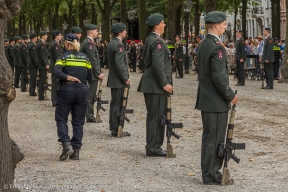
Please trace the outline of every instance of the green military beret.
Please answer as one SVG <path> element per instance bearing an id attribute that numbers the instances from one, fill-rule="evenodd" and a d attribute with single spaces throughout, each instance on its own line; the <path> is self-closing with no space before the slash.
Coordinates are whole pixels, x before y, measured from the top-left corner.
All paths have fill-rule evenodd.
<path id="1" fill-rule="evenodd" d="M 52 30 L 52 35 L 55 36 L 57 36 L 61 33 L 60 30 L 54 30 L 53 32 Z"/>
<path id="2" fill-rule="evenodd" d="M 4 42 L 9 42 L 9 39 L 4 39 Z"/>
<path id="3" fill-rule="evenodd" d="M 94 24 L 90 24 L 86 26 L 86 30 L 91 30 L 98 29 L 98 26 Z"/>
<path id="4" fill-rule="evenodd" d="M 226 14 L 224 12 L 216 11 L 211 11 L 213 12 L 209 12 L 205 17 L 205 23 L 221 23 L 226 20 Z"/>
<path id="5" fill-rule="evenodd" d="M 24 40 L 28 40 L 28 35 L 24 34 L 20 37 Z"/>
<path id="6" fill-rule="evenodd" d="M 15 38 L 14 37 L 10 37 L 9 40 L 10 41 L 15 41 Z"/>
<path id="7" fill-rule="evenodd" d="M 81 34 L 82 33 L 82 29 L 80 27 L 74 26 L 71 28 L 72 33 Z"/>
<path id="8" fill-rule="evenodd" d="M 15 41 L 20 40 L 21 40 L 21 37 L 20 36 L 16 36 L 14 37 Z"/>
<path id="9" fill-rule="evenodd" d="M 47 32 L 45 31 L 40 31 L 39 34 L 40 38 L 41 37 L 47 34 Z"/>
<path id="10" fill-rule="evenodd" d="M 32 39 L 38 36 L 34 33 L 31 33 L 29 36 L 30 39 Z"/>
<path id="11" fill-rule="evenodd" d="M 112 33 L 119 33 L 125 30 L 126 29 L 126 25 L 122 23 L 116 23 L 112 25 L 111 30 Z"/>
<path id="12" fill-rule="evenodd" d="M 148 17 L 146 21 L 146 25 L 150 27 L 154 27 L 154 26 L 159 24 L 160 22 L 164 20 L 164 16 L 161 14 L 156 13 L 154 14 L 153 14 Z"/>

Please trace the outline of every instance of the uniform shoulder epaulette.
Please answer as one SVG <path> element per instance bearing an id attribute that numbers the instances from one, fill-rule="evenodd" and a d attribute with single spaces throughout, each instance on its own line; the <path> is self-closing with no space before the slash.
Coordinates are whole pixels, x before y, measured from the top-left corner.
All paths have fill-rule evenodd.
<path id="1" fill-rule="evenodd" d="M 221 41 L 218 41 L 220 40 L 215 38 L 215 42 L 217 45 L 222 44 Z"/>

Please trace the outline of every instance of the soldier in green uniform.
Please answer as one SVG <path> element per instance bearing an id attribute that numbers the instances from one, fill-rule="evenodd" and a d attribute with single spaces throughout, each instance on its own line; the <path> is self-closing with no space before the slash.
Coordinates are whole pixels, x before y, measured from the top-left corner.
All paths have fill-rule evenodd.
<path id="1" fill-rule="evenodd" d="M 16 88 L 20 88 L 19 83 L 20 78 L 22 70 L 21 72 L 21 69 L 19 67 L 20 49 L 20 44 L 22 41 L 21 37 L 19 36 L 15 36 L 15 44 L 13 48 L 13 63 L 15 70 L 14 87 Z"/>
<path id="2" fill-rule="evenodd" d="M 82 29 L 80 27 L 74 26 L 71 28 L 71 32 L 76 35 L 79 39 L 80 40 L 82 36 Z"/>
<path id="3" fill-rule="evenodd" d="M 7 52 L 8 56 L 7 58 L 8 62 L 10 65 L 12 69 L 13 74 L 14 72 L 14 65 L 13 63 L 14 53 L 13 49 L 14 50 L 15 39 L 14 37 L 10 37 L 9 40 L 9 45 L 7 47 Z"/>
<path id="4" fill-rule="evenodd" d="M 273 62 L 275 62 L 273 47 L 274 46 L 274 42 L 270 34 L 270 28 L 265 28 L 263 32 L 263 33 L 265 37 L 264 47 L 262 56 L 260 59 L 260 63 L 261 61 L 264 65 L 264 70 L 266 78 L 266 87 L 263 88 L 265 89 L 273 89 L 273 81 L 274 77 L 273 66 Z"/>
<path id="5" fill-rule="evenodd" d="M 224 12 L 214 11 L 208 13 L 205 18 L 206 26 L 208 30 L 208 34 L 201 44 L 199 50 L 197 59 L 199 64 L 198 69 L 199 81 L 196 105 L 195 108 L 202 111 L 201 112 L 203 128 L 201 154 L 201 163 L 202 177 L 204 184 L 221 184 L 221 180 L 222 176 L 219 170 L 222 168 L 223 158 L 218 156 L 218 147 L 220 143 L 224 143 L 230 102 L 237 104 L 238 96 L 234 94 L 234 93 L 229 86 L 227 70 L 226 51 L 219 38 L 225 31 L 226 27 L 226 16 Z"/>
<path id="6" fill-rule="evenodd" d="M 27 64 L 28 62 L 27 57 L 27 53 L 28 35 L 22 35 L 21 37 L 23 41 L 20 45 L 20 54 L 19 63 L 19 67 L 21 71 L 21 92 L 26 92 L 26 85 L 28 80 L 27 73 Z"/>
<path id="7" fill-rule="evenodd" d="M 31 33 L 29 36 L 30 40 L 30 42 L 28 45 L 28 63 L 27 65 L 29 69 L 30 78 L 29 93 L 30 96 L 37 96 L 37 95 L 35 91 L 36 87 L 37 72 L 38 64 L 38 60 L 36 48 L 37 36 L 35 33 Z"/>
<path id="8" fill-rule="evenodd" d="M 236 76 L 238 80 L 236 86 L 244 86 L 245 84 L 245 78 L 244 67 L 244 63 L 246 59 L 245 48 L 245 41 L 242 36 L 242 31 L 240 30 L 239 29 L 236 33 L 237 40 L 235 44 L 236 50 L 236 68 L 237 66 Z"/>
<path id="9" fill-rule="evenodd" d="M 47 33 L 46 31 L 42 31 L 39 33 L 40 39 L 37 44 L 36 48 L 38 60 L 39 79 L 38 92 L 38 100 L 44 100 L 44 86 L 46 82 L 47 72 L 49 69 L 48 55 L 48 51 L 46 45 L 46 41 L 48 37 Z"/>
<path id="10" fill-rule="evenodd" d="M 110 111 L 109 124 L 112 137 L 117 137 L 118 128 L 119 124 L 119 119 L 116 115 L 118 110 L 120 109 L 122 105 L 123 93 L 125 84 L 130 84 L 129 74 L 128 72 L 128 68 L 125 57 L 125 49 L 122 41 L 126 36 L 127 32 L 126 31 L 126 25 L 122 23 L 117 23 L 112 25 L 111 30 L 113 34 L 113 38 L 110 42 L 107 47 L 107 53 L 109 65 L 109 72 L 108 76 L 107 87 L 111 87 L 111 96 L 112 98 L 110 104 Z M 129 132 L 123 132 L 123 136 L 130 136 Z"/>
<path id="11" fill-rule="evenodd" d="M 98 36 L 98 26 L 93 24 L 92 24 L 86 26 L 87 34 L 87 36 L 81 46 L 80 51 L 81 52 L 87 55 L 92 66 L 92 81 L 88 81 L 90 87 L 89 88 L 90 90 L 88 100 L 88 105 L 86 115 L 86 122 L 89 123 L 96 123 L 96 119 L 94 113 L 94 103 L 96 100 L 96 94 L 98 83 L 98 79 L 103 79 L 105 75 L 101 73 L 101 69 L 99 57 L 97 49 L 94 43 L 94 39 Z"/>
<path id="12" fill-rule="evenodd" d="M 174 59 L 176 64 L 176 68 L 178 72 L 178 77 L 176 78 L 183 78 L 183 61 L 182 63 L 184 55 L 183 54 L 183 43 L 182 45 L 180 39 L 179 35 L 176 35 L 175 39 L 176 41 L 175 48 L 176 46 L 174 57 L 173 55 L 173 59 Z"/>
<path id="13" fill-rule="evenodd" d="M 52 106 L 55 107 L 56 98 L 57 84 L 57 79 L 53 72 L 54 72 L 54 67 L 56 62 L 61 54 L 62 51 L 61 50 L 60 42 L 62 38 L 62 34 L 61 34 L 60 30 L 55 30 L 53 31 L 52 32 L 52 39 L 53 39 L 48 48 L 50 54 L 50 58 L 49 73 L 53 74 L 52 75 L 51 77 L 52 81 L 51 92 L 51 96 Z"/>
<path id="14" fill-rule="evenodd" d="M 152 14 L 147 18 L 146 23 L 149 33 L 150 33 L 145 42 L 144 51 L 144 56 L 145 70 L 139 84 L 138 91 L 144 93 L 144 97 L 147 111 L 146 122 L 146 156 L 159 156 L 166 157 L 166 151 L 162 150 L 161 146 L 163 145 L 165 126 L 161 126 L 160 122 L 162 116 L 166 114 L 167 104 L 167 93 L 172 93 L 173 89 L 172 85 L 171 68 L 171 54 L 165 43 L 160 36 L 164 34 L 164 30 L 166 25 L 164 22 L 164 18 L 162 14 Z"/>

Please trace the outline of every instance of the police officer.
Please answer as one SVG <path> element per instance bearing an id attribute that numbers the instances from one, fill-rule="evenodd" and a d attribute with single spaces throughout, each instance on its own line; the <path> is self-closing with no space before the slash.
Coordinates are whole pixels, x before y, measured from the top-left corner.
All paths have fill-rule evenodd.
<path id="1" fill-rule="evenodd" d="M 244 67 L 244 63 L 246 59 L 245 48 L 245 41 L 242 36 L 242 31 L 240 30 L 239 29 L 236 33 L 236 37 L 238 38 L 235 44 L 236 48 L 236 65 L 237 69 L 236 74 L 238 80 L 236 86 L 244 86 L 245 84 L 245 78 Z"/>
<path id="2" fill-rule="evenodd" d="M 39 92 L 38 96 L 38 100 L 44 100 L 44 86 L 46 82 L 47 72 L 49 70 L 48 55 L 48 51 L 46 45 L 46 41 L 48 37 L 47 33 L 46 31 L 42 31 L 39 33 L 40 39 L 37 44 L 36 48 L 38 60 L 39 79 L 39 84 L 38 88 Z"/>
<path id="3" fill-rule="evenodd" d="M 180 39 L 179 35 L 176 35 L 175 39 L 176 41 L 176 45 L 175 43 L 176 48 L 174 57 L 176 65 L 176 68 L 178 72 L 178 77 L 175 78 L 183 78 L 183 62 L 182 64 L 183 56 L 184 56 L 183 53 L 183 43 L 182 45 Z"/>
<path id="4" fill-rule="evenodd" d="M 163 145 L 165 126 L 161 126 L 160 121 L 162 116 L 166 114 L 167 104 L 167 92 L 172 94 L 173 88 L 171 84 L 172 80 L 171 73 L 171 56 L 170 52 L 165 43 L 160 36 L 163 35 L 166 24 L 164 22 L 164 18 L 162 14 L 152 14 L 146 19 L 146 24 L 150 33 L 146 40 L 144 48 L 144 62 L 146 68 L 142 77 L 139 84 L 138 91 L 144 93 L 144 97 L 147 111 L 146 122 L 146 156 L 159 156 L 166 157 L 166 151 L 162 150 L 161 146 Z"/>
<path id="5" fill-rule="evenodd" d="M 99 57 L 98 52 L 94 43 L 94 39 L 98 36 L 98 26 L 93 24 L 91 24 L 86 26 L 87 34 L 87 36 L 81 46 L 80 51 L 81 52 L 87 55 L 92 66 L 92 80 L 88 81 L 90 89 L 88 101 L 88 105 L 86 115 L 86 122 L 89 123 L 96 123 L 96 119 L 94 113 L 94 103 L 96 100 L 96 94 L 98 83 L 98 79 L 103 79 L 105 75 L 101 73 L 101 69 Z"/>
<path id="6" fill-rule="evenodd" d="M 37 74 L 38 62 L 38 58 L 36 49 L 37 35 L 34 33 L 29 34 L 30 42 L 28 45 L 28 63 L 27 65 L 29 69 L 30 78 L 29 93 L 30 96 L 37 96 L 36 91 L 35 93 L 36 85 Z"/>
<path id="7" fill-rule="evenodd" d="M 28 82 L 27 66 L 28 60 L 27 56 L 28 52 L 27 54 L 28 35 L 24 34 L 20 37 L 22 38 L 22 43 L 20 45 L 20 50 L 19 67 L 21 71 L 21 92 L 26 92 L 26 86 Z"/>
<path id="8" fill-rule="evenodd" d="M 130 84 L 130 81 L 128 72 L 128 68 L 125 57 L 125 49 L 122 41 L 126 36 L 127 32 L 126 29 L 126 25 L 122 23 L 117 23 L 112 25 L 111 30 L 114 38 L 108 44 L 107 48 L 109 71 L 107 86 L 111 88 L 111 96 L 112 98 L 110 104 L 110 111 L 109 124 L 112 137 L 117 137 L 118 128 L 119 124 L 119 119 L 116 115 L 118 110 L 120 109 L 122 105 L 123 93 L 125 84 Z M 123 132 L 123 136 L 130 136 L 129 132 Z"/>
<path id="9" fill-rule="evenodd" d="M 206 26 L 208 30 L 208 34 L 201 44 L 198 54 L 198 71 L 199 81 L 196 105 L 195 108 L 202 111 L 201 112 L 203 128 L 201 154 L 201 163 L 202 177 L 204 184 L 221 184 L 221 180 L 222 176 L 219 170 L 222 168 L 223 158 L 218 156 L 218 147 L 220 143 L 224 143 L 230 102 L 237 104 L 238 96 L 234 94 L 234 93 L 229 86 L 227 70 L 226 51 L 221 42 L 219 37 L 225 32 L 226 26 L 226 15 L 222 12 L 214 11 L 208 13 L 205 18 Z"/>
<path id="10" fill-rule="evenodd" d="M 55 106 L 56 98 L 57 83 L 57 79 L 53 73 L 54 72 L 54 68 L 56 61 L 59 57 L 62 51 L 61 50 L 60 42 L 62 38 L 62 34 L 61 34 L 60 30 L 56 30 L 52 31 L 52 41 L 50 44 L 48 49 L 50 54 L 50 58 L 49 73 L 53 74 L 52 75 L 51 77 L 52 81 L 51 92 L 51 98 L 53 108 Z"/>
<path id="11" fill-rule="evenodd" d="M 274 44 L 273 48 L 275 61 L 273 64 L 274 78 L 274 80 L 278 80 L 280 79 L 278 74 L 279 74 L 280 61 L 281 57 L 281 48 L 279 44 L 277 43 L 279 43 L 279 39 L 278 38 L 274 38 Z"/>
<path id="12" fill-rule="evenodd" d="M 13 74 L 14 72 L 14 66 L 13 61 L 14 57 L 14 53 L 13 49 L 14 50 L 15 39 L 14 37 L 10 37 L 9 40 L 9 46 L 8 44 L 7 49 L 8 56 L 7 58 L 8 62 L 10 65 L 12 69 Z"/>
<path id="13" fill-rule="evenodd" d="M 21 71 L 19 67 L 20 50 L 20 44 L 22 41 L 21 37 L 20 36 L 16 36 L 14 37 L 15 39 L 15 44 L 13 48 L 13 63 L 15 70 L 14 87 L 16 88 L 20 88 L 19 84 L 21 73 Z"/>
<path id="14" fill-rule="evenodd" d="M 264 48 L 262 56 L 260 59 L 260 63 L 261 61 L 264 65 L 264 70 L 266 78 L 266 87 L 263 88 L 265 89 L 273 89 L 273 83 L 274 75 L 273 68 L 273 64 L 275 61 L 274 54 L 273 50 L 274 42 L 270 34 L 270 28 L 265 28 L 263 32 L 263 33 L 265 37 Z"/>
<path id="15" fill-rule="evenodd" d="M 58 59 L 54 67 L 53 73 L 60 81 L 60 87 L 57 93 L 56 107 L 55 114 L 55 118 L 57 126 L 58 137 L 58 141 L 62 143 L 63 148 L 62 153 L 60 156 L 60 160 L 66 160 L 70 155 L 69 159 L 79 160 L 79 151 L 82 145 L 83 130 L 83 126 L 85 121 L 85 112 L 87 108 L 87 102 L 88 94 L 89 90 L 87 84 L 87 80 L 92 80 L 92 75 L 91 64 L 88 58 L 85 54 L 79 52 L 80 45 L 79 42 L 79 38 L 74 34 L 70 33 L 65 35 L 64 42 L 67 52 L 63 53 L 60 59 Z M 72 113 L 73 136 L 71 140 L 68 134 L 68 128 L 67 124 L 68 116 L 71 109 Z"/>

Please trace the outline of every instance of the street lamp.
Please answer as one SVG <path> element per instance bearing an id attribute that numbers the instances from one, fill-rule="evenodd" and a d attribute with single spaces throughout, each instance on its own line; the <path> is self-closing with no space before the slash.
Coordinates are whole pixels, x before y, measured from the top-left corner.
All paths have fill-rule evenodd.
<path id="1" fill-rule="evenodd" d="M 86 26 L 90 24 L 91 24 L 91 22 L 89 18 L 87 16 L 84 21 L 83 19 L 84 26 Z"/>
<path id="2" fill-rule="evenodd" d="M 102 40 L 102 36 L 101 25 L 100 26 L 100 27 L 98 35 L 98 39 L 101 41 Z"/>
<path id="3" fill-rule="evenodd" d="M 237 28 L 238 31 L 240 28 L 240 20 L 238 18 L 236 22 Z"/>
<path id="4" fill-rule="evenodd" d="M 188 37 L 189 31 L 188 33 L 189 29 L 189 17 L 193 4 L 191 0 L 185 0 L 187 1 L 183 3 L 183 7 L 185 15 L 185 29 L 186 43 L 186 47 L 185 64 L 185 74 L 189 74 L 189 63 L 188 46 Z"/>
<path id="5" fill-rule="evenodd" d="M 131 35 L 130 34 L 131 38 L 129 39 L 133 40 L 134 38 L 133 33 L 134 25 L 134 21 L 136 13 L 136 11 L 135 10 L 131 10 L 127 12 L 130 25 Z"/>
<path id="6" fill-rule="evenodd" d="M 68 25 L 65 20 L 64 23 L 62 25 L 63 34 L 64 34 L 68 27 Z"/>
<path id="7" fill-rule="evenodd" d="M 193 30 L 194 24 L 194 20 L 191 19 L 189 22 L 190 22 L 190 27 L 191 37 L 190 35 L 191 39 L 191 43 L 192 41 L 193 37 L 192 39 L 193 35 Z"/>

